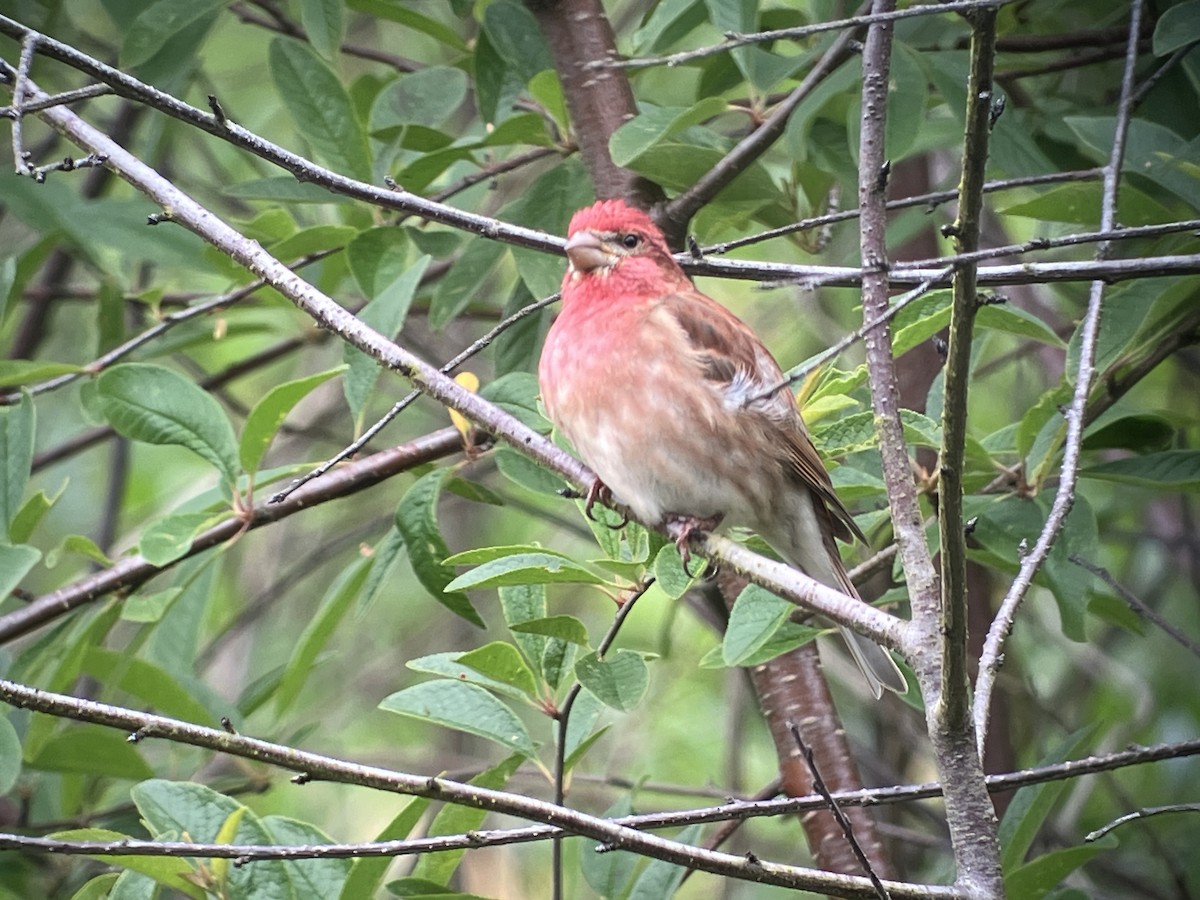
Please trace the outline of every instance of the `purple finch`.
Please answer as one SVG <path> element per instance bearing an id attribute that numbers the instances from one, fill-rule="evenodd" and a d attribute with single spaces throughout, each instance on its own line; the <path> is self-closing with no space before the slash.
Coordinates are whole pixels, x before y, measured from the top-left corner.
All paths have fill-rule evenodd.
<path id="1" fill-rule="evenodd" d="M 699 292 L 671 255 L 663 235 L 647 215 L 619 200 L 606 200 L 577 212 L 570 222 L 566 252 L 570 262 L 562 287 L 562 310 L 548 333 L 539 366 L 539 386 L 549 417 L 598 476 L 588 502 L 605 489 L 643 521 L 654 525 L 678 519 L 687 533 L 725 523 L 754 529 L 790 564 L 830 587 L 858 597 L 838 554 L 836 540 L 866 539 L 836 494 L 788 388 L 770 389 L 784 379 L 780 366 L 749 327 L 721 305 Z M 843 628 L 853 655 L 878 698 L 883 688 L 903 692 L 907 684 L 885 650 Z"/>

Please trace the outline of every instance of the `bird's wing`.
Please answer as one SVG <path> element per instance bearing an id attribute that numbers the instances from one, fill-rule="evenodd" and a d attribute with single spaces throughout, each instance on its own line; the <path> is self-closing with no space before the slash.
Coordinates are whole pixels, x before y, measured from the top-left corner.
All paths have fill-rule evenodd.
<path id="1" fill-rule="evenodd" d="M 664 295 L 658 306 L 660 310 L 670 315 L 679 326 L 701 365 L 704 377 L 720 386 L 726 407 L 733 413 L 766 418 L 779 437 L 786 462 L 797 479 L 815 493 L 829 512 L 834 533 L 846 542 L 856 538 L 866 543 L 866 538 L 834 490 L 829 476 L 805 428 L 789 388 L 782 387 L 761 397 L 784 379 L 781 368 L 751 329 L 720 304 L 694 289 Z"/>

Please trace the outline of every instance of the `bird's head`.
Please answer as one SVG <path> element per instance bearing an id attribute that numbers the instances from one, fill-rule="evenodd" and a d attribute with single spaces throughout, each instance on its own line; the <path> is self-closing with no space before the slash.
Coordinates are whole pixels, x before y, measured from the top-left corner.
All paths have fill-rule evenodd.
<path id="1" fill-rule="evenodd" d="M 565 250 L 569 260 L 568 282 L 598 276 L 604 278 L 615 273 L 638 280 L 651 273 L 661 273 L 663 267 L 677 270 L 663 234 L 646 213 L 630 206 L 618 199 L 600 201 L 575 213 L 570 222 Z"/>

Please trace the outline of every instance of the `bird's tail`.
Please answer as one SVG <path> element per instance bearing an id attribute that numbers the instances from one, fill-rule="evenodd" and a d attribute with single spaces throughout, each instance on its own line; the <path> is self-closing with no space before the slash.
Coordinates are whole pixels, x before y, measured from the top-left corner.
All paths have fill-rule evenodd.
<path id="1" fill-rule="evenodd" d="M 868 638 L 855 632 L 839 624 L 838 629 L 844 639 L 852 657 L 864 676 L 875 699 L 880 699 L 884 689 L 902 694 L 908 690 L 907 681 L 891 656 L 885 649 Z"/>

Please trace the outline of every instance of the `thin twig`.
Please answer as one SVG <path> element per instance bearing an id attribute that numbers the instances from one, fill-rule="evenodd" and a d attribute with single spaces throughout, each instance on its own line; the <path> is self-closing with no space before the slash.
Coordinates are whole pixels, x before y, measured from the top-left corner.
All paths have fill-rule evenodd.
<path id="1" fill-rule="evenodd" d="M 23 135 L 24 98 L 29 84 L 29 72 L 39 36 L 30 32 L 24 36 L 21 43 L 21 51 L 17 67 L 12 77 L 12 102 L 10 108 L 12 115 L 11 138 L 15 169 L 16 174 L 20 176 L 28 176 L 33 173 L 28 161 L 29 153 L 24 149 Z"/>
<path id="2" fill-rule="evenodd" d="M 559 709 L 557 717 L 554 775 L 554 803 L 558 806 L 565 806 L 566 748 L 571 710 L 583 688 L 577 680 L 572 686 Z M 652 576 L 641 584 L 638 589 L 621 604 L 595 651 L 598 658 L 603 658 L 612 645 L 637 600 L 644 596 L 655 580 Z M 563 898 L 563 866 L 561 837 L 552 840 L 552 897 L 556 900 Z"/>
<path id="3" fill-rule="evenodd" d="M 816 765 L 812 749 L 804 741 L 799 728 L 795 723 L 788 723 L 789 729 L 811 773 L 813 788 L 828 804 L 828 808 L 841 829 L 851 849 L 863 870 L 872 883 L 880 900 L 889 900 L 889 894 L 855 836 L 851 822 L 828 790 Z"/>
<path id="4" fill-rule="evenodd" d="M 1050 552 L 1073 505 L 1087 406 L 1095 374 L 1095 361 L 1105 281 L 1092 281 L 1087 310 L 1080 328 L 1080 348 L 1072 400 L 1064 415 L 1067 427 L 1059 485 L 1045 524 L 1033 548 L 1021 561 L 1019 572 L 1002 601 L 986 637 L 980 661 L 973 715 L 980 756 L 985 748 L 992 694 L 1008 636 L 1011 632 L 1020 603 L 1028 591 L 1034 576 Z M 1143 0 L 1133 0 L 1125 63 L 1111 155 L 1105 171 L 1100 230 L 1111 231 L 1116 225 L 1118 191 L 1132 107 Z M 1111 242 L 1102 242 L 1096 247 L 1097 262 L 1106 259 L 1111 249 Z"/>
<path id="5" fill-rule="evenodd" d="M 26 115 L 58 105 L 68 105 L 88 99 L 113 94 L 112 88 L 103 84 L 93 84 L 78 89 L 58 93 L 36 101 L 22 103 L 20 110 L 13 106 L 0 107 L 0 117 L 13 118 Z"/>
<path id="6" fill-rule="evenodd" d="M 1103 837 L 1116 828 L 1128 822 L 1163 814 L 1186 812 L 1191 813 L 1200 813 L 1200 804 L 1177 804 L 1140 809 L 1122 816 L 1102 827 L 1087 834 L 1084 838 L 1085 842 L 1093 842 Z"/>
<path id="7" fill-rule="evenodd" d="M 953 12 L 968 12 L 976 9 L 1002 6 L 1015 0 L 954 0 L 945 3 L 917 6 L 886 12 L 878 12 L 804 26 L 747 34 L 729 34 L 722 44 L 661 56 L 627 60 L 597 61 L 590 64 L 593 68 L 616 67 L 633 69 L 664 65 L 673 66 L 725 52 L 744 46 L 781 40 L 793 41 L 830 31 L 849 29 L 924 15 L 935 15 Z"/>
<path id="8" fill-rule="evenodd" d="M 282 502 L 295 490 L 329 471 L 336 465 L 360 452 L 381 430 L 421 396 L 421 391 L 413 390 L 400 400 L 383 416 L 371 426 L 357 439 L 332 457 L 271 496 L 269 502 L 274 503 Z M 443 374 L 449 374 L 465 361 L 480 352 L 494 341 L 498 336 L 518 322 L 558 301 L 560 295 L 556 293 L 526 306 L 504 319 L 437 370 Z"/>
<path id="9" fill-rule="evenodd" d="M 1137 614 L 1149 620 L 1196 657 L 1200 658 L 1200 644 L 1190 638 L 1154 609 L 1145 603 L 1125 587 L 1106 569 L 1074 553 L 1068 556 L 1069 561 L 1083 568 L 1101 580 L 1118 594 L 1131 608 Z"/>

